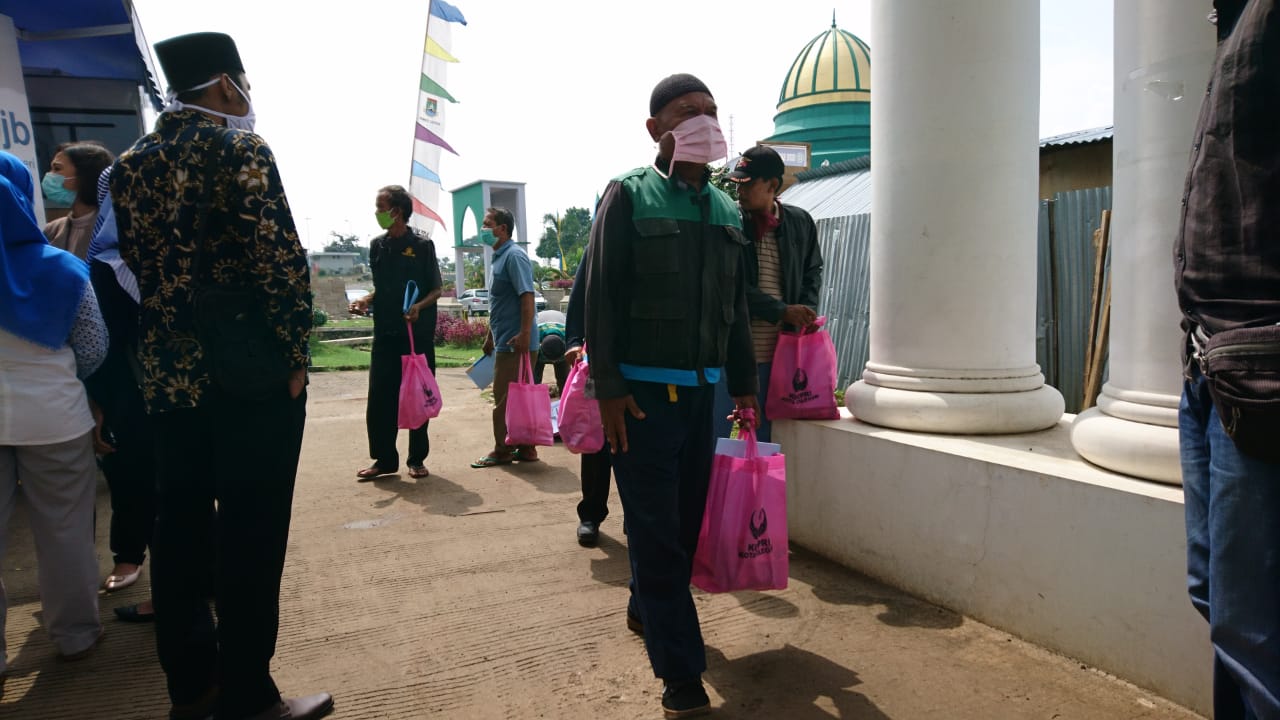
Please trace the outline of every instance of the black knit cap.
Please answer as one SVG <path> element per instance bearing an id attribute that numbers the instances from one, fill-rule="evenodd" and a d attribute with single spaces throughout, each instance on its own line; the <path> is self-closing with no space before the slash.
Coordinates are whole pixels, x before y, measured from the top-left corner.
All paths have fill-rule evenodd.
<path id="1" fill-rule="evenodd" d="M 702 81 L 693 75 L 685 73 L 681 73 L 666 77 L 655 86 L 652 92 L 650 102 L 650 117 L 656 116 L 661 109 L 674 99 L 691 92 L 701 92 L 711 95 L 710 90 Z"/>
<path id="2" fill-rule="evenodd" d="M 233 76 L 245 70 L 233 39 L 224 33 L 204 32 L 179 36 L 155 43 L 155 51 L 171 90 L 179 93 L 206 82 L 216 75 L 223 73 Z"/>

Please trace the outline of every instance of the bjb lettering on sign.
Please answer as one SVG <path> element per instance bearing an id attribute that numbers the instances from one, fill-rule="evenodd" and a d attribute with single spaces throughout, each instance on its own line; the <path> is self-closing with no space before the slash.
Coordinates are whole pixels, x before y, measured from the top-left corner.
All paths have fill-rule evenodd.
<path id="1" fill-rule="evenodd" d="M 13 110 L 0 105 L 0 149 L 11 152 L 14 146 L 29 146 L 33 142 L 29 122 L 22 121 Z"/>

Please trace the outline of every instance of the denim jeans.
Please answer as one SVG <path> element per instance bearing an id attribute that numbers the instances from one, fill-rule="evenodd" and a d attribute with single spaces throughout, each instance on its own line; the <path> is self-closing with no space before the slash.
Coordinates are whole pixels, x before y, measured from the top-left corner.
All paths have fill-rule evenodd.
<path id="1" fill-rule="evenodd" d="M 725 418 L 735 410 L 733 398 L 729 395 L 726 376 L 723 372 L 715 390 L 714 423 L 715 437 L 729 437 L 733 427 L 732 421 Z M 769 385 L 772 363 L 757 363 L 758 385 L 757 401 L 758 403 L 756 437 L 759 442 L 771 442 L 771 422 L 765 414 L 766 399 Z"/>
<path id="2" fill-rule="evenodd" d="M 1280 718 L 1280 464 L 1267 463 L 1242 455 L 1225 433 L 1211 400 L 1206 381 L 1193 365 L 1190 379 L 1185 382 L 1179 410 L 1180 450 L 1185 498 L 1188 562 L 1188 586 L 1193 605 L 1210 622 L 1210 634 L 1215 653 L 1214 682 L 1215 719 L 1224 720 L 1235 718 Z"/>

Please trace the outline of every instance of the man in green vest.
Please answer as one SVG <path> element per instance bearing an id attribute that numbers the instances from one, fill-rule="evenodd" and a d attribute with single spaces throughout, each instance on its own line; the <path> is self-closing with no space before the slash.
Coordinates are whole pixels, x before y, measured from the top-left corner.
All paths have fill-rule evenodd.
<path id="1" fill-rule="evenodd" d="M 624 510 L 633 577 L 627 625 L 643 635 L 655 675 L 665 681 L 661 703 L 668 719 L 703 714 L 711 708 L 700 678 L 707 664 L 698 618 L 689 587 L 693 559 L 705 505 L 713 454 L 712 412 L 716 381 L 724 371 L 738 412 L 756 408 L 757 379 L 746 298 L 744 255 L 747 242 L 735 202 L 709 182 L 708 163 L 726 156 L 726 145 L 717 122 L 715 101 L 704 83 L 690 74 L 667 76 L 652 90 L 647 130 L 660 149 L 654 163 L 616 177 L 606 188 L 590 233 L 586 298 L 586 339 L 590 347 L 591 390 L 598 400 Z"/>

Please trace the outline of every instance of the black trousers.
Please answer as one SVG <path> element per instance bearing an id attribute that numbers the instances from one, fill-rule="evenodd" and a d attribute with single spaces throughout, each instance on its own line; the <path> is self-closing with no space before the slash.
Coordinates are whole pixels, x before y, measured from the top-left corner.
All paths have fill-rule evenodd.
<path id="1" fill-rule="evenodd" d="M 582 498 L 576 509 L 580 521 L 601 524 L 608 515 L 607 503 L 610 485 L 611 463 L 609 447 L 607 445 L 600 452 L 581 455 L 580 469 Z"/>
<path id="2" fill-rule="evenodd" d="M 396 444 L 398 432 L 398 408 L 401 377 L 401 357 L 410 353 L 408 336 L 378 337 L 374 341 L 371 354 L 366 420 L 370 456 L 377 467 L 388 473 L 399 469 L 399 456 Z M 429 454 L 428 420 L 420 427 L 409 431 L 408 465 L 422 465 Z M 432 373 L 437 372 L 433 343 L 415 337 L 416 352 L 426 355 Z"/>
<path id="3" fill-rule="evenodd" d="M 674 403 L 666 385 L 633 381 L 628 383 L 635 402 L 647 416 L 642 420 L 626 415 L 629 451 L 611 457 L 623 510 L 632 570 L 632 611 L 643 621 L 645 645 L 656 677 L 676 682 L 698 677 L 706 669 L 705 652 L 697 611 L 689 587 L 694 556 L 706 503 L 715 441 L 712 423 L 714 386 L 676 388 Z"/>
<path id="4" fill-rule="evenodd" d="M 156 517 L 155 499 L 157 478 L 156 445 L 150 419 L 146 416 L 140 394 L 135 405 L 131 404 L 122 417 L 107 417 L 106 428 L 114 438 L 116 451 L 103 457 L 100 465 L 109 487 L 112 515 L 110 523 L 110 544 L 114 563 L 142 564 L 151 543 Z"/>
<path id="5" fill-rule="evenodd" d="M 282 386 L 278 396 L 250 405 L 241 404 L 213 390 L 199 408 L 176 410 L 154 417 L 159 451 L 158 518 L 153 546 L 152 589 L 157 616 L 157 651 L 173 704 L 191 704 L 216 685 L 219 690 L 218 717 L 239 718 L 258 713 L 281 699 L 269 671 L 278 632 L 279 594 L 291 515 L 292 499 L 306 413 L 306 392 L 292 400 Z M 209 605 L 211 582 L 218 618 L 216 627 Z"/>

